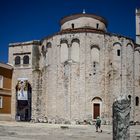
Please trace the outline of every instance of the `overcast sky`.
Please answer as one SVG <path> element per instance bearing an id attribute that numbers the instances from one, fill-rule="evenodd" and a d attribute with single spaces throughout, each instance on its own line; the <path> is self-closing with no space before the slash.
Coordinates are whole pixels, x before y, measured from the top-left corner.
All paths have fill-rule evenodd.
<path id="1" fill-rule="evenodd" d="M 140 0 L 0 0 L 0 62 L 8 62 L 8 44 L 11 43 L 28 41 L 35 40 L 39 40 L 46 36 L 51 35 L 59 31 L 60 27 L 59 21 L 62 17 L 77 13 L 82 13 L 83 9 L 85 9 L 86 13 L 92 13 L 101 16 L 105 17 L 108 22 L 108 32 L 120 34 L 131 38 L 135 40 L 135 9 L 140 7 Z"/>

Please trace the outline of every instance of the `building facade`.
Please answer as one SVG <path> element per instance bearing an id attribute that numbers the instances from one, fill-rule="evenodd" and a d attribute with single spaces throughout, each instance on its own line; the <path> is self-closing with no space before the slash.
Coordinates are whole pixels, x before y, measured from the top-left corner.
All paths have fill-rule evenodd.
<path id="1" fill-rule="evenodd" d="M 102 17 L 92 14 L 76 14 L 65 17 L 60 21 L 61 25 L 61 31 L 51 36 L 41 39 L 43 40 L 9 44 L 9 63 L 14 65 L 12 93 L 12 116 L 14 120 L 17 116 L 22 120 L 29 120 L 60 123 L 65 122 L 75 122 L 92 121 L 98 116 L 100 116 L 104 122 L 111 123 L 112 119 L 112 106 L 114 101 L 120 96 L 126 95 L 131 101 L 131 121 L 140 121 L 140 107 L 139 103 L 140 93 L 140 48 L 139 42 L 140 24 L 139 11 L 138 9 L 136 14 L 137 30 L 137 41 L 136 43 L 130 38 L 107 32 L 107 21 Z"/>
<path id="2" fill-rule="evenodd" d="M 7 64 L 0 63 L 0 120 L 11 120 L 11 97 L 12 89 L 11 91 L 12 87 L 12 73 L 13 69 L 12 66 L 11 66 Z"/>

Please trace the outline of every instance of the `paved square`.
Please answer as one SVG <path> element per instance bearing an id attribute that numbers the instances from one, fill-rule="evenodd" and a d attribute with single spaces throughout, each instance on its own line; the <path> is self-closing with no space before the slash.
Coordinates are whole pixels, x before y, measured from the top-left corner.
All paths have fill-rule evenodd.
<path id="1" fill-rule="evenodd" d="M 0 122 L 0 140 L 112 140 L 112 126 L 110 125 L 104 125 L 102 126 L 103 132 L 101 133 L 95 132 L 95 126 L 93 125 L 62 125 L 54 124 L 40 123 L 36 123 L 18 122 Z M 131 126 L 131 140 L 139 140 L 140 138 L 140 137 L 135 138 L 137 137 L 135 136 L 140 136 L 140 126 Z M 61 126 L 65 126 L 69 128 L 61 128 Z"/>

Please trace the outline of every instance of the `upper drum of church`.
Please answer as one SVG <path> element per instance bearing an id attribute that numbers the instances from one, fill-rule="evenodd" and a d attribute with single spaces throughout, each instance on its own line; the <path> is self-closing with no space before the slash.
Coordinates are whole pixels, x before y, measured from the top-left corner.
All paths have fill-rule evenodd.
<path id="1" fill-rule="evenodd" d="M 75 14 L 73 15 L 67 16 L 61 19 L 60 23 L 61 25 L 61 30 L 71 29 L 86 28 L 91 29 L 95 29 L 105 31 L 107 30 L 107 21 L 102 17 L 92 14 Z"/>

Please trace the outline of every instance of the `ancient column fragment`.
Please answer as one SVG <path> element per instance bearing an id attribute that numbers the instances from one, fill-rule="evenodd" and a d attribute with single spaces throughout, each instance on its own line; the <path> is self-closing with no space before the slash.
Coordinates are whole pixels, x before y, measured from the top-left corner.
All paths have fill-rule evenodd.
<path id="1" fill-rule="evenodd" d="M 120 98 L 116 100 L 113 104 L 113 140 L 130 140 L 130 127 L 129 123 L 130 119 L 130 101 L 131 100 L 127 99 L 127 97 L 120 97 Z"/>

